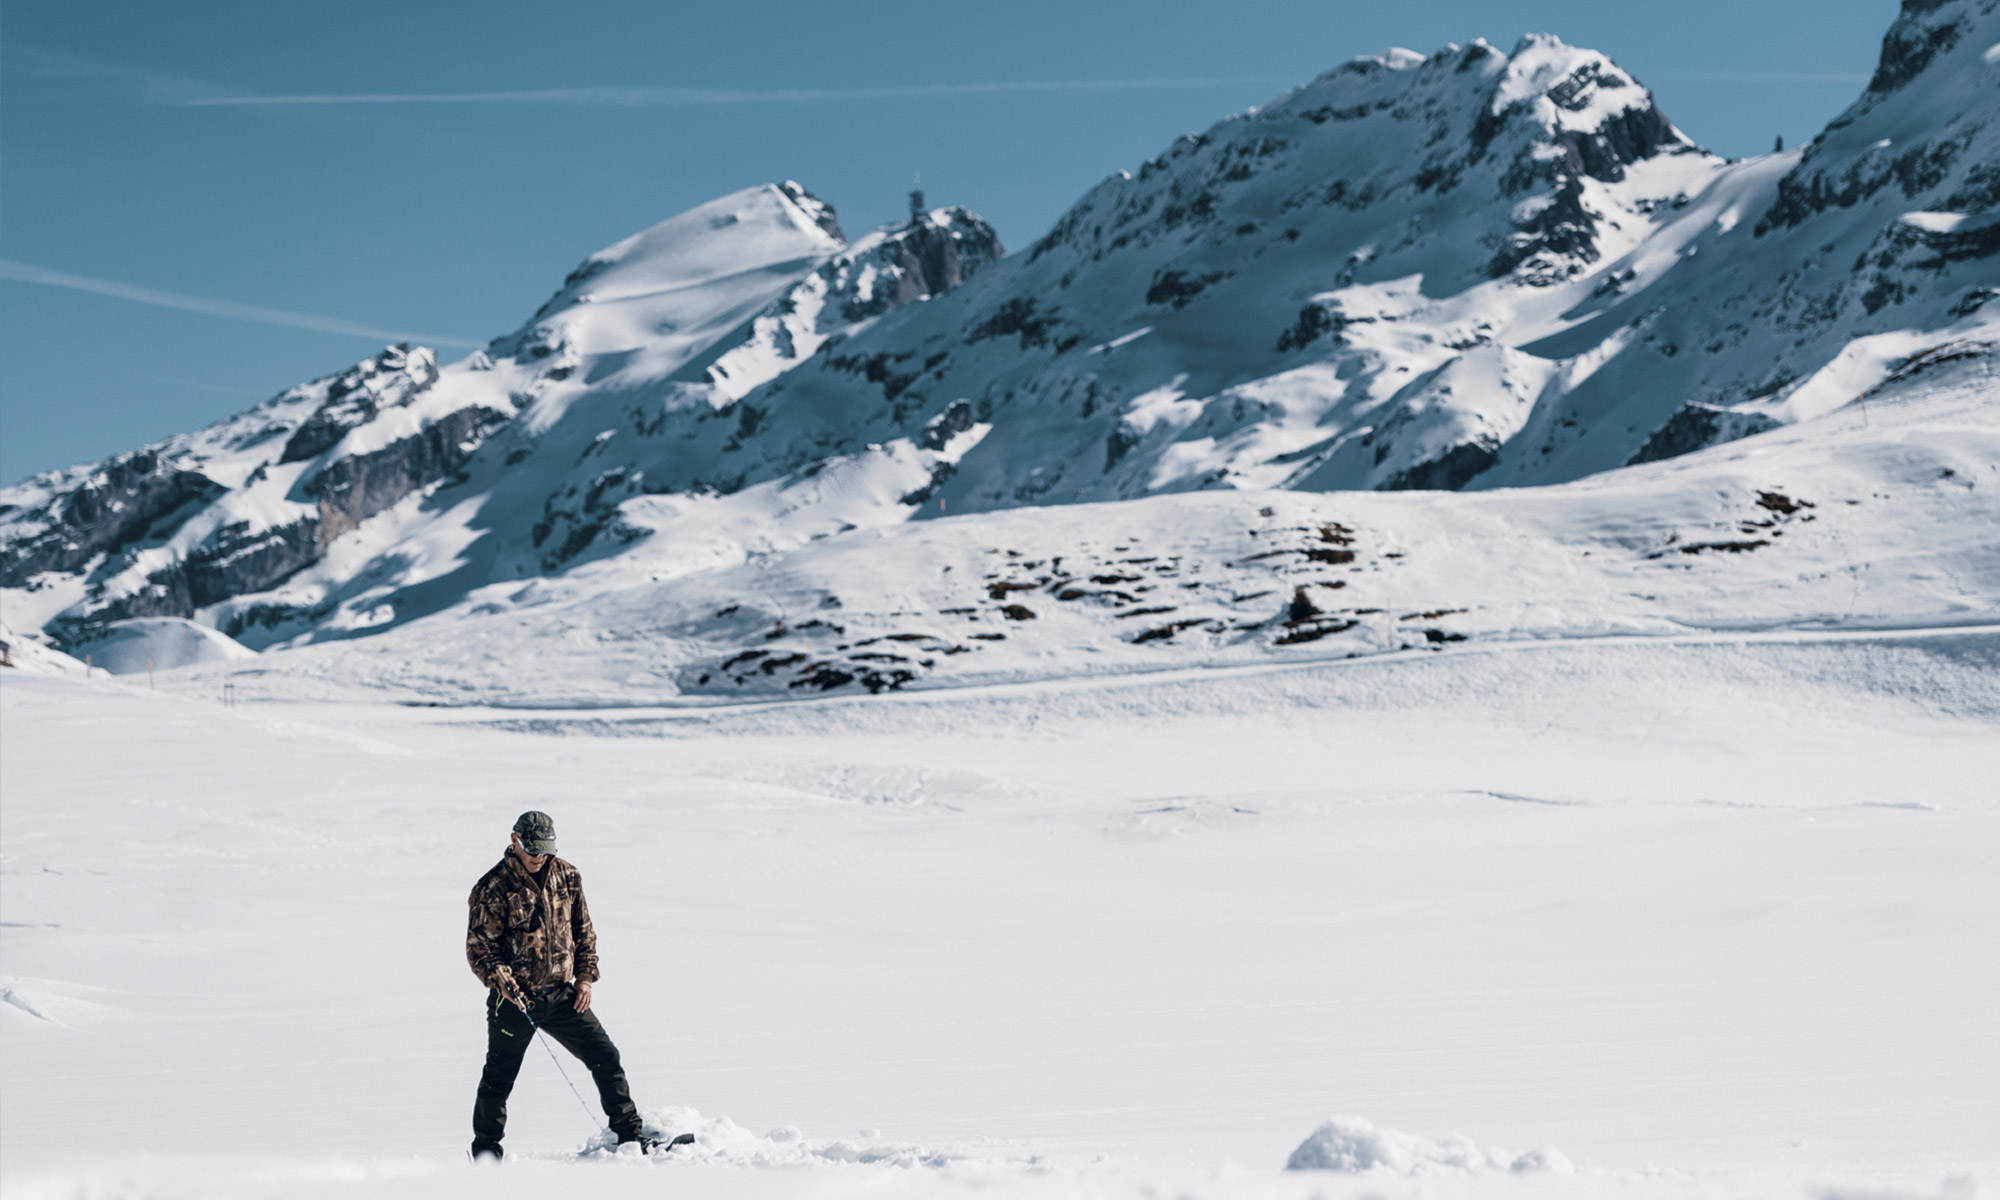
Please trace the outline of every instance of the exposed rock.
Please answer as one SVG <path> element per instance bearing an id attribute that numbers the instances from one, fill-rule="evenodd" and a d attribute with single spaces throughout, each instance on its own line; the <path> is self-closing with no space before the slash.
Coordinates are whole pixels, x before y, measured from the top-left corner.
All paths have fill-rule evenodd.
<path id="1" fill-rule="evenodd" d="M 1714 445 L 1761 433 L 1780 427 L 1780 422 L 1761 414 L 1740 412 L 1690 402 L 1652 434 L 1627 463 L 1633 465 L 1675 457 Z"/>
<path id="2" fill-rule="evenodd" d="M 1497 441 L 1482 439 L 1459 444 L 1437 457 L 1401 470 L 1379 485 L 1377 490 L 1388 491 L 1411 490 L 1457 490 L 1498 462 Z"/>
<path id="3" fill-rule="evenodd" d="M 138 585 L 107 586 L 117 569 L 103 571 L 90 597 L 64 615 L 52 627 L 66 643 L 87 637 L 112 622 L 143 617 L 191 617 L 200 609 L 234 597 L 269 590 L 319 560 L 337 537 L 408 495 L 446 479 L 465 464 L 481 440 L 504 416 L 488 408 L 470 407 L 452 413 L 418 433 L 374 452 L 336 460 L 304 483 L 303 492 L 317 501 L 317 514 L 274 527 L 255 528 L 246 520 L 224 525 L 183 558 L 152 570 Z M 84 553 L 79 537 L 102 549 L 117 549 L 145 534 L 161 538 L 199 508 L 227 492 L 194 472 L 176 471 L 148 453 L 116 459 L 96 483 L 73 492 L 65 508 L 81 522 L 43 540 L 61 551 L 60 562 Z M 30 549 L 8 557 L 4 569 L 35 574 L 37 561 Z"/>
<path id="4" fill-rule="evenodd" d="M 927 422 L 920 443 L 924 448 L 935 450 L 942 449 L 956 436 L 971 429 L 975 422 L 970 402 L 962 398 L 952 402 L 945 411 Z"/>
<path id="5" fill-rule="evenodd" d="M 192 610 L 232 597 L 270 589 L 317 560 L 323 548 L 320 520 L 309 519 L 251 533 L 245 524 L 223 529 L 210 543 L 190 553 L 182 567 L 186 577 L 188 599 Z"/>
<path id="6" fill-rule="evenodd" d="M 1815 145 L 1780 182 L 1772 205 L 1759 220 L 1752 233 L 1759 238 L 1777 229 L 1791 228 L 1831 208 L 1850 208 L 1869 200 L 1892 185 L 1897 185 L 1905 199 L 1914 199 L 1944 181 L 1979 131 L 1971 129 L 1951 138 L 1918 142 L 1891 155 L 1892 143 L 1875 146 L 1842 164 L 1822 165 Z"/>
<path id="7" fill-rule="evenodd" d="M 1885 35 L 1877 68 L 1868 86 L 1870 95 L 1879 96 L 1896 91 L 1914 79 L 1939 55 L 1955 47 L 1968 25 L 1961 5 L 1953 0 L 1903 0 L 1899 18 Z"/>
<path id="8" fill-rule="evenodd" d="M 305 491 L 319 503 L 318 547 L 321 551 L 336 538 L 415 491 L 445 478 L 463 466 L 488 431 L 508 418 L 489 408 L 473 406 L 454 411 L 418 433 L 374 452 L 338 459 L 306 482 Z"/>
<path id="9" fill-rule="evenodd" d="M 46 532 L 24 544 L 16 544 L 0 563 L 0 586 L 19 587 L 43 572 L 74 572 L 101 554 L 115 553 L 150 536 L 165 536 L 184 514 L 221 496 L 227 490 L 196 471 L 181 469 L 151 450 L 141 450 L 115 457 L 52 507 Z"/>
<path id="10" fill-rule="evenodd" d="M 120 620 L 147 617 L 188 617 L 194 610 L 186 573 L 182 564 L 177 563 L 153 573 L 139 586 L 95 605 L 81 605 L 63 614 L 48 628 L 65 645 L 75 644 L 93 635 L 105 626 Z"/>
<path id="11" fill-rule="evenodd" d="M 878 231 L 828 261 L 746 324 L 741 334 L 688 363 L 674 375 L 675 381 L 710 383 L 735 399 L 837 341 L 849 327 L 907 305 L 946 293 L 1005 255 L 998 234 L 978 215 L 956 206 L 916 214 L 910 221 Z M 869 381 L 883 383 L 890 400 L 921 375 L 919 370 L 896 371 L 894 384 L 879 357 L 869 369 Z M 821 360 L 832 369 L 854 370 L 861 359 Z"/>
<path id="12" fill-rule="evenodd" d="M 832 237 L 844 243 L 847 239 L 838 222 L 834 206 L 814 195 L 795 181 L 787 180 L 777 185 L 777 189 L 808 215 L 818 227 Z"/>
<path id="13" fill-rule="evenodd" d="M 840 302 L 841 315 L 848 321 L 856 321 L 951 290 L 1005 253 L 997 234 L 987 222 L 965 208 L 956 206 L 926 214 L 891 232 L 878 246 L 836 260 L 824 269 Z"/>

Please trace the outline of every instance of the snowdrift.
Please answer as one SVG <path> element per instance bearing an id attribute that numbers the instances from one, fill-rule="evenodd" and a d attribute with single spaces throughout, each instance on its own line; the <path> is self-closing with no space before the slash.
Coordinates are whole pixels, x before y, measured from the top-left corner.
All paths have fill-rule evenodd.
<path id="1" fill-rule="evenodd" d="M 77 654 L 87 655 L 91 664 L 115 675 L 133 674 L 202 665 L 240 662 L 256 658 L 257 653 L 217 630 L 188 620 L 176 618 L 141 618 L 112 623 L 75 647 Z"/>
<path id="2" fill-rule="evenodd" d="M 1574 1175 L 1575 1167 L 1553 1146 L 1518 1154 L 1492 1147 L 1482 1147 L 1460 1134 L 1435 1140 L 1394 1130 L 1382 1129 L 1362 1118 L 1345 1116 L 1328 1119 L 1294 1150 L 1284 1166 L 1290 1171 L 1377 1172 L 1398 1175 L 1422 1175 L 1498 1171 L 1517 1173 L 1544 1172 L 1557 1175 Z"/>

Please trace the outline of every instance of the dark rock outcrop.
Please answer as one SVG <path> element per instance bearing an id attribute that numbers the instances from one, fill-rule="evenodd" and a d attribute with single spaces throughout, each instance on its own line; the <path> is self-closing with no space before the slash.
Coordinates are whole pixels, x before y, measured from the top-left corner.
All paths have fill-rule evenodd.
<path id="1" fill-rule="evenodd" d="M 896 229 L 873 251 L 844 257 L 824 268 L 841 298 L 841 314 L 847 321 L 858 321 L 950 290 L 1006 253 L 995 230 L 984 219 L 960 206 L 926 214 Z M 864 272 L 870 280 L 864 295 L 854 284 Z"/>
<path id="2" fill-rule="evenodd" d="M 1903 0 L 1899 17 L 1885 35 L 1877 67 L 1867 89 L 1871 96 L 1883 96 L 1898 90 L 1917 77 L 1939 55 L 1955 47 L 1965 31 L 1966 21 L 1955 0 Z M 1948 7 L 1954 11 L 1940 13 Z"/>
<path id="3" fill-rule="evenodd" d="M 1647 94 L 1643 102 L 1608 117 L 1593 131 L 1561 130 L 1554 137 L 1561 157 L 1543 157 L 1532 143 L 1515 158 L 1501 181 L 1507 195 L 1526 195 L 1540 187 L 1551 198 L 1548 204 L 1516 225 L 1516 231 L 1487 264 L 1488 275 L 1497 279 L 1519 272 L 1525 283 L 1542 287 L 1570 277 L 1597 258 L 1597 216 L 1584 206 L 1583 178 L 1614 182 L 1625 179 L 1626 167 L 1667 150 L 1691 148 Z M 1588 63 L 1544 94 L 1558 108 L 1581 110 L 1593 90 L 1629 86 Z M 1514 112 L 1525 109 L 1529 102 L 1518 102 L 1495 118 L 1481 117 L 1487 128 L 1475 128 L 1471 136 L 1479 154 Z"/>
<path id="4" fill-rule="evenodd" d="M 1899 16 L 1884 37 L 1877 68 L 1864 95 L 1809 145 L 1792 171 L 1779 184 L 1776 199 L 1754 228 L 1759 238 L 1774 230 L 1796 227 L 1812 216 L 1833 207 L 1852 208 L 1894 184 L 1911 200 L 1945 180 L 1978 134 L 1977 126 L 1949 136 L 1880 142 L 1857 156 L 1843 157 L 1836 149 L 1839 131 L 1858 122 L 1880 104 L 1899 93 L 1943 55 L 1956 48 L 1972 24 L 1972 6 L 1965 0 L 1903 0 Z M 1978 163 L 1967 172 L 1968 182 L 1991 171 L 1990 164 Z M 1946 203 L 1955 208 L 1984 206 L 1967 203 L 1969 196 L 1954 196 Z"/>
<path id="5" fill-rule="evenodd" d="M 377 451 L 338 459 L 304 483 L 305 493 L 317 501 L 320 513 L 318 544 L 321 549 L 368 518 L 387 509 L 406 496 L 443 479 L 462 468 L 487 432 L 507 419 L 501 412 L 473 405 L 455 411 L 410 437 L 401 439 Z"/>
<path id="6" fill-rule="evenodd" d="M 376 451 L 335 460 L 301 483 L 299 494 L 316 502 L 316 513 L 275 527 L 255 528 L 246 520 L 223 525 L 182 557 L 152 570 L 135 586 L 115 580 L 138 548 L 165 540 L 191 516 L 229 492 L 199 473 L 175 467 L 151 450 L 122 456 L 56 503 L 52 527 L 40 537 L 11 551 L 0 565 L 0 585 L 20 587 L 41 571 L 79 571 L 100 554 L 127 554 L 100 567 L 88 597 L 51 626 L 65 642 L 76 642 L 110 622 L 139 617 L 190 617 L 206 606 L 273 588 L 321 559 L 334 539 L 411 494 L 447 480 L 464 467 L 482 440 L 505 415 L 476 405 L 453 412 L 417 433 Z M 340 403 L 355 412 L 357 395 L 394 396 L 402 387 L 427 387 L 436 372 L 428 351 L 417 351 L 401 362 L 401 353 L 387 353 L 340 377 L 353 383 L 318 411 Z M 407 381 L 382 389 L 384 366 Z"/>
<path id="7" fill-rule="evenodd" d="M 189 605 L 196 609 L 236 596 L 262 591 L 280 583 L 317 560 L 322 549 L 319 520 L 307 519 L 252 533 L 245 524 L 222 529 L 210 542 L 190 553 L 182 567 L 186 575 Z"/>
<path id="8" fill-rule="evenodd" d="M 777 185 L 778 190 L 807 213 L 821 230 L 843 243 L 848 240 L 839 224 L 834 206 L 814 195 L 796 181 L 786 180 Z"/>
<path id="9" fill-rule="evenodd" d="M 17 547 L 0 562 L 0 586 L 19 587 L 43 572 L 75 572 L 99 555 L 115 553 L 153 536 L 162 536 L 178 523 L 175 518 L 220 496 L 227 490 L 196 471 L 182 469 L 149 449 L 117 456 L 62 499 L 51 503 L 48 528 L 38 537 Z"/>
<path id="10" fill-rule="evenodd" d="M 1633 465 L 1675 457 L 1711 446 L 1779 428 L 1780 422 L 1760 414 L 1737 412 L 1691 402 L 1679 410 L 1663 425 L 1655 431 L 1626 464 Z"/>
<path id="11" fill-rule="evenodd" d="M 1385 491 L 1416 490 L 1457 490 L 1498 462 L 1498 442 L 1487 438 L 1460 443 L 1437 457 L 1401 470 L 1379 485 L 1376 490 Z"/>
<path id="12" fill-rule="evenodd" d="M 962 398 L 952 402 L 944 412 L 926 422 L 920 443 L 924 449 L 938 450 L 943 448 L 955 437 L 971 428 L 975 422 L 970 402 Z"/>

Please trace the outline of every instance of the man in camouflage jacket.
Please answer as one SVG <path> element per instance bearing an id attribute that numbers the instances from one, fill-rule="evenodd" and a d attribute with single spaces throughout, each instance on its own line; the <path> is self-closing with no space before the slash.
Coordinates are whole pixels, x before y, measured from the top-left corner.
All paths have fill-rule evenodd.
<path id="1" fill-rule="evenodd" d="M 545 812 L 527 812 L 516 821 L 507 853 L 472 889 L 466 948 L 471 971 L 489 988 L 486 1006 L 488 1051 L 475 1102 L 473 1157 L 500 1157 L 506 1119 L 506 1102 L 537 1027 L 574 1054 L 592 1073 L 609 1123 L 620 1143 L 642 1139 L 641 1125 L 617 1050 L 591 1009 L 591 987 L 599 977 L 596 941 L 577 868 L 555 856 L 553 821 Z"/>

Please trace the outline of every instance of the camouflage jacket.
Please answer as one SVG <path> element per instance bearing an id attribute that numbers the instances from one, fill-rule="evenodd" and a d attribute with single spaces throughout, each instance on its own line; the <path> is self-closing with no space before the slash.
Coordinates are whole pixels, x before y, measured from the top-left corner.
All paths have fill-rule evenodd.
<path id="1" fill-rule="evenodd" d="M 530 992 L 548 991 L 570 981 L 593 982 L 600 978 L 596 940 L 577 868 L 553 856 L 544 867 L 539 885 L 511 851 L 471 889 L 466 952 L 473 973 L 487 986 L 496 986 L 498 969 L 505 967 L 518 984 Z"/>

